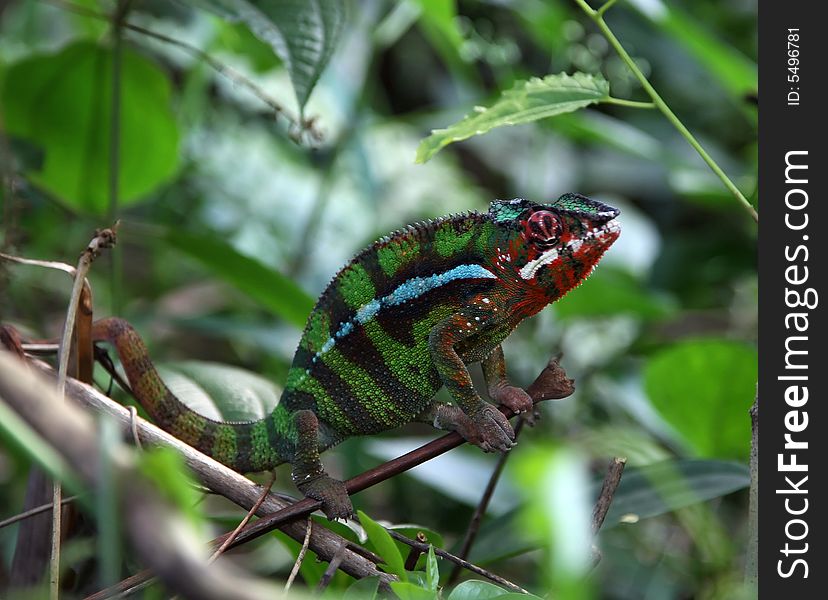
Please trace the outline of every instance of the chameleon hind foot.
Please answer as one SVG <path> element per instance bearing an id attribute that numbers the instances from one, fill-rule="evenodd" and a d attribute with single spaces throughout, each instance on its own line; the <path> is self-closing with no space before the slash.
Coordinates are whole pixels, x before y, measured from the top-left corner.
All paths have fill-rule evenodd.
<path id="1" fill-rule="evenodd" d="M 297 484 L 298 488 L 305 496 L 322 502 L 321 509 L 330 520 L 351 518 L 355 515 L 349 495 L 344 483 L 325 474 L 322 474 Z"/>

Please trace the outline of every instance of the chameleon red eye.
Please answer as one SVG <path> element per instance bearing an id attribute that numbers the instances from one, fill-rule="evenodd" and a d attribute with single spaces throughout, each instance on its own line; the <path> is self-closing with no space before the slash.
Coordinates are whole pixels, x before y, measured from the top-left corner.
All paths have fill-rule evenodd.
<path id="1" fill-rule="evenodd" d="M 550 245 L 557 241 L 562 232 L 562 224 L 560 219 L 556 214 L 549 211 L 542 210 L 533 213 L 528 219 L 526 227 L 529 238 L 536 242 L 546 245 Z"/>

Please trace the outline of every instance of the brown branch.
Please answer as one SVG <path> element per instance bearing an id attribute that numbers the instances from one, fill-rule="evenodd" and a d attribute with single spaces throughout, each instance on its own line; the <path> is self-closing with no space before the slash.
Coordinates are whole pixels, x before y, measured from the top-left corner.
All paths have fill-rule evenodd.
<path id="1" fill-rule="evenodd" d="M 248 574 L 244 575 L 230 565 L 219 563 L 208 569 L 192 549 L 197 539 L 181 517 L 170 510 L 157 494 L 154 487 L 137 468 L 134 456 L 123 444 L 116 442 L 108 446 L 105 453 L 101 452 L 94 418 L 56 393 L 53 379 L 48 382 L 38 373 L 8 353 L 0 351 L 0 405 L 4 414 L 20 421 L 16 426 L 27 431 L 27 435 L 71 466 L 60 474 L 79 488 L 99 489 L 103 459 L 114 470 L 120 489 L 118 511 L 124 518 L 124 527 L 139 557 L 154 568 L 169 588 L 200 600 L 219 600 L 229 597 L 250 600 L 260 600 L 273 597 L 276 591 L 271 585 Z"/>
<path id="2" fill-rule="evenodd" d="M 465 441 L 458 433 L 452 432 L 394 459 L 362 473 L 346 481 L 345 484 L 350 496 L 404 472 L 462 445 Z M 246 527 L 239 535 L 231 547 L 246 542 L 269 532 L 283 524 L 305 517 L 312 512 L 321 508 L 321 501 L 305 498 L 275 513 L 262 518 Z M 574 390 L 574 382 L 566 377 L 566 373 L 554 357 L 547 365 L 532 385 L 527 390 L 535 403 L 549 399 L 559 399 L 570 395 Z M 509 418 L 515 415 L 510 409 L 502 406 L 498 409 Z"/>
<path id="3" fill-rule="evenodd" d="M 404 563 L 404 570 L 411 571 L 415 570 L 417 562 L 422 554 L 422 550 L 412 546 L 408 555 Z M 423 543 L 427 543 L 428 541 L 426 536 L 423 531 L 418 531 L 416 535 L 417 541 Z"/>
<path id="4" fill-rule="evenodd" d="M 214 561 L 224 552 L 259 509 L 269 493 L 275 481 L 275 473 L 271 473 L 268 483 L 263 488 L 262 493 L 257 501 L 249 510 L 239 524 L 222 544 L 215 551 L 210 558 L 210 562 Z M 136 416 L 134 407 L 129 407 L 133 410 L 129 412 L 134 420 Z M 133 429 L 136 440 L 140 440 L 137 436 L 137 429 Z M 133 427 L 135 427 L 135 422 L 133 419 Z"/>
<path id="5" fill-rule="evenodd" d="M 250 481 L 145 421 L 140 421 L 142 436 L 148 441 L 159 442 L 174 446 L 183 453 L 187 462 L 209 486 L 218 490 L 231 500 L 244 506 L 244 499 L 239 500 L 239 489 L 253 485 Z M 354 494 L 440 455 L 464 443 L 463 437 L 456 433 L 450 433 L 406 454 L 363 473 L 345 482 L 349 494 Z M 306 498 L 287 506 L 283 501 L 275 499 L 262 505 L 271 512 L 243 528 L 228 548 L 237 546 L 278 528 L 283 529 L 295 539 L 303 539 L 297 536 L 294 520 L 305 517 L 322 506 L 320 502 Z M 567 378 L 556 357 L 550 360 L 528 391 L 536 402 L 567 397 L 574 391 L 574 382 Z M 116 594 L 137 590 L 152 578 L 150 571 L 142 571 L 111 587 L 90 596 L 86 600 L 102 600 Z M 350 561 L 343 560 L 342 565 L 344 571 L 358 578 L 380 574 L 380 582 L 385 585 L 390 580 L 388 575 L 377 570 L 373 561 L 368 569 L 355 558 L 365 559 L 357 548 L 352 548 Z M 81 400 L 100 410 L 122 415 L 123 407 L 93 390 L 88 390 L 95 393 L 90 398 L 82 396 Z M 323 528 L 316 528 L 313 535 L 325 533 L 342 541 L 332 547 L 316 548 L 312 543 L 311 547 L 322 560 L 332 560 L 344 539 Z M 212 545 L 221 545 L 231 534 L 226 534 L 213 540 Z M 232 478 L 235 484 L 227 485 L 224 478 Z M 511 410 L 500 408 L 508 416 L 512 416 Z M 77 394 L 84 396 L 85 387 L 81 387 Z M 372 556 L 377 562 L 381 562 L 381 558 Z M 215 478 L 216 473 L 221 473 L 221 477 Z"/>
<path id="6" fill-rule="evenodd" d="M 240 474 L 204 455 L 152 424 L 140 418 L 136 422 L 142 441 L 152 445 L 164 445 L 172 447 L 180 453 L 188 465 L 207 486 L 244 508 L 250 508 L 261 495 L 261 487 Z M 126 429 L 129 425 L 130 415 L 126 409 L 91 387 L 71 379 L 67 381 L 67 393 L 81 404 L 113 416 Z M 393 578 L 377 569 L 374 560 L 379 563 L 381 559 L 360 548 L 348 548 L 341 565 L 343 571 L 356 578 L 376 576 L 385 584 Z M 312 533 L 310 548 L 321 560 L 329 561 L 346 540 L 325 528 L 316 526 Z M 112 595 L 135 590 L 153 577 L 150 571 L 143 571 L 89 597 L 96 599 L 108 598 Z M 276 494 L 270 493 L 257 513 L 263 515 L 276 512 L 290 503 Z M 301 542 L 305 534 L 304 523 L 291 523 L 281 528 L 289 536 Z M 49 366 L 35 361 L 35 365 L 53 373 Z M 216 540 L 217 545 L 223 541 L 223 537 Z"/>
<path id="7" fill-rule="evenodd" d="M 610 463 L 597 501 L 594 508 L 592 518 L 592 527 L 593 535 L 596 535 L 600 529 L 605 519 L 611 505 L 614 495 L 619 484 L 626 464 L 626 458 L 615 457 Z"/>

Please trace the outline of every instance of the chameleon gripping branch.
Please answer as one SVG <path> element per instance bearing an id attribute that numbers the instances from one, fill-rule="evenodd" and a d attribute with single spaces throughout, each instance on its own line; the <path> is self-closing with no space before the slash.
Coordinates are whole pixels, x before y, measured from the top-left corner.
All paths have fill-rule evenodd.
<path id="1" fill-rule="evenodd" d="M 353 494 L 384 481 L 461 445 L 464 441 L 457 433 L 450 433 L 355 477 L 345 482 L 349 493 Z M 229 548 L 240 545 L 278 528 L 284 529 L 292 523 L 295 531 L 289 529 L 285 532 L 301 542 L 297 533 L 306 529 L 295 522 L 319 508 L 319 502 L 307 498 L 288 506 L 281 498 L 274 501 L 283 508 L 269 514 L 262 514 L 260 519 L 239 531 Z M 566 398 L 574 392 L 574 385 L 558 362 L 558 357 L 554 357 L 527 390 L 535 403 Z M 228 484 L 215 475 L 227 470 L 172 437 L 173 446 L 184 449 L 187 462 L 209 486 L 236 502 L 231 494 L 235 494 L 239 484 Z M 121 406 L 87 387 L 77 384 L 79 394 L 77 398 L 93 407 L 114 414 L 125 426 L 129 417 Z M 111 587 L 90 596 L 84 600 L 102 600 L 139 589 L 153 577 L 150 571 L 142 571 Z M 375 575 L 379 572 L 357 575 L 348 561 L 342 563 L 344 554 L 354 555 L 354 551 L 345 548 L 351 545 L 342 538 L 342 543 L 328 557 L 329 545 L 319 548 L 312 543 L 311 547 L 323 560 L 340 562 L 342 570 L 356 577 Z M 167 443 L 170 437 L 142 419 L 137 419 L 140 435 L 148 441 Z M 477 566 L 475 572 L 513 589 L 521 589 L 498 577 L 494 577 Z M 248 499 L 251 504 L 258 494 L 256 486 L 236 473 L 230 472 L 234 479 L 238 477 L 253 488 Z M 215 547 L 221 546 L 232 533 L 227 533 L 210 542 Z M 318 534 L 327 529 L 315 528 L 313 534 Z M 505 415 L 512 416 L 510 409 L 503 409 Z M 388 575 L 381 573 L 381 580 L 388 580 Z M 377 569 L 372 562 L 366 561 L 373 570 Z M 331 533 L 334 539 L 339 537 Z"/>
<path id="2" fill-rule="evenodd" d="M 321 295 L 310 314 L 278 404 L 269 415 L 257 421 L 232 423 L 211 420 L 193 411 L 172 394 L 160 378 L 140 337 L 128 322 L 112 317 L 93 324 L 93 338 L 115 346 L 134 394 L 156 424 L 184 442 L 239 472 L 268 471 L 283 463 L 291 463 L 293 481 L 306 497 L 318 501 L 328 518 L 347 518 L 354 514 L 345 484 L 325 473 L 319 454 L 350 437 L 377 434 L 417 420 L 455 433 L 486 451 L 506 451 L 515 445 L 514 431 L 507 418 L 475 390 L 467 366 L 480 361 L 491 400 L 519 414 L 532 410 L 532 396 L 508 382 L 501 342 L 522 322 L 582 283 L 620 234 L 619 210 L 572 192 L 544 205 L 521 199 L 492 202 L 487 213 L 472 212 L 411 225 L 376 241 L 343 267 Z M 453 403 L 435 402 L 435 393 L 445 386 Z"/>

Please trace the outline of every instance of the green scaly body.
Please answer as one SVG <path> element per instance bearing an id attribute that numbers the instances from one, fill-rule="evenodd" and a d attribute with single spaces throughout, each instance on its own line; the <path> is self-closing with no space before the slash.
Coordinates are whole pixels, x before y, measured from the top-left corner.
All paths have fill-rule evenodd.
<path id="1" fill-rule="evenodd" d="M 160 380 L 139 337 L 125 321 L 110 318 L 96 323 L 95 336 L 115 343 L 135 395 L 160 426 L 208 455 L 241 472 L 268 470 L 283 462 L 292 462 L 294 480 L 306 495 L 322 500 L 324 510 L 333 518 L 350 514 L 350 503 L 340 483 L 325 475 L 317 454 L 350 436 L 378 433 L 420 419 L 457 432 L 486 450 L 508 450 L 514 437 L 509 423 L 474 391 L 466 365 L 482 361 L 490 398 L 520 412 L 531 409 L 531 401 L 523 390 L 507 385 L 501 343 L 522 320 L 534 314 L 583 281 L 618 235 L 615 209 L 571 193 L 546 206 L 521 200 L 493 202 L 488 213 L 470 213 L 412 225 L 380 240 L 357 255 L 333 278 L 311 313 L 292 363 L 283 395 L 274 411 L 263 420 L 246 423 L 217 423 L 194 412 L 181 403 Z M 432 397 L 445 384 L 455 404 L 436 404 Z"/>

